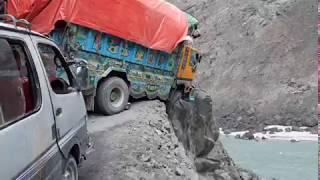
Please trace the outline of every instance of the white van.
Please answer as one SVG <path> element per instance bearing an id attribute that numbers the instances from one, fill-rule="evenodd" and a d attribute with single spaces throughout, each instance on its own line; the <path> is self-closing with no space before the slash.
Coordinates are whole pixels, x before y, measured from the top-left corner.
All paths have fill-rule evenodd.
<path id="1" fill-rule="evenodd" d="M 86 125 L 87 117 L 85 103 L 74 74 L 69 70 L 70 63 L 66 62 L 63 56 L 55 43 L 49 39 L 37 33 L 31 31 L 26 28 L 17 27 L 17 24 L 28 25 L 27 21 L 17 20 L 10 16 L 1 14 L 0 19 L 10 22 L 12 24 L 0 23 L 0 180 L 23 179 L 52 179 L 59 180 L 63 179 L 78 180 L 78 171 L 77 166 L 85 157 L 86 151 L 90 145 Z"/>

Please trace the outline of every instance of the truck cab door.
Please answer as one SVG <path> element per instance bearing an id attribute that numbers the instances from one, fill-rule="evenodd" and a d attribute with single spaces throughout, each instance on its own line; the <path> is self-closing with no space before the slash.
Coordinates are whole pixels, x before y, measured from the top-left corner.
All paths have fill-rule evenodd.
<path id="1" fill-rule="evenodd" d="M 49 92 L 51 97 L 54 115 L 55 119 L 58 142 L 60 148 L 66 157 L 74 144 L 81 144 L 82 140 L 87 137 L 87 132 L 86 123 L 87 115 L 86 111 L 85 104 L 81 91 L 77 88 L 76 84 L 77 84 L 73 74 L 72 73 L 60 51 L 54 43 L 48 39 L 33 37 L 33 41 L 35 42 L 37 51 L 42 62 L 44 71 L 46 75 Z"/>
<path id="2" fill-rule="evenodd" d="M 195 70 L 196 65 L 198 64 L 197 59 L 198 58 L 194 57 L 197 53 L 198 54 L 196 50 L 189 46 L 184 46 L 182 49 L 180 58 L 181 57 L 178 69 L 177 77 L 178 79 L 183 80 L 191 81 L 194 79 L 196 71 Z"/>

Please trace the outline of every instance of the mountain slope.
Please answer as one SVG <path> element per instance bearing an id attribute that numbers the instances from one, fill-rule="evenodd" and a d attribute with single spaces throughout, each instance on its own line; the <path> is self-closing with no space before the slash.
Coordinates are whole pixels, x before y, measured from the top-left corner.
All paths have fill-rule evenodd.
<path id="1" fill-rule="evenodd" d="M 317 18 L 317 2 L 313 0 L 244 0 L 240 1 L 234 0 L 169 0 L 174 4 L 197 17 L 200 22 L 201 37 L 195 41 L 198 48 L 203 52 L 204 56 L 198 76 L 199 86 L 211 94 L 214 102 L 213 106 L 215 118 L 222 128 L 237 130 L 251 128 L 260 129 L 269 124 L 275 124 L 301 126 L 317 126 L 316 114 L 317 93 L 317 75 L 316 54 L 317 32 L 316 28 Z"/>

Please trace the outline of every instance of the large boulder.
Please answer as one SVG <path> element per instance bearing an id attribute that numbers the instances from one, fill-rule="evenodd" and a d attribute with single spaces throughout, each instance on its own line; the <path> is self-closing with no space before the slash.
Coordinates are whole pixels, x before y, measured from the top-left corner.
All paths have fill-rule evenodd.
<path id="1" fill-rule="evenodd" d="M 195 96 L 196 96 L 195 101 L 190 101 L 182 99 L 181 96 L 177 95 L 178 93 L 169 101 L 169 105 L 167 109 L 168 114 L 177 135 L 179 139 L 185 147 L 185 149 L 191 152 L 196 156 L 202 156 L 208 154 L 212 149 L 219 136 L 219 131 L 213 119 L 212 112 L 212 99 L 207 94 L 197 92 Z"/>
<path id="2" fill-rule="evenodd" d="M 167 111 L 169 119 L 171 122 L 176 135 L 186 150 L 192 157 L 197 171 L 205 178 L 212 179 L 237 179 L 241 180 L 258 179 L 257 176 L 250 172 L 237 168 L 232 160 L 227 153 L 218 139 L 219 135 L 219 131 L 212 114 L 212 100 L 210 96 L 198 90 L 195 94 L 195 100 L 191 101 L 184 99 L 179 92 L 173 94 L 170 98 L 167 105 Z M 245 179 L 243 175 L 247 177 Z"/>

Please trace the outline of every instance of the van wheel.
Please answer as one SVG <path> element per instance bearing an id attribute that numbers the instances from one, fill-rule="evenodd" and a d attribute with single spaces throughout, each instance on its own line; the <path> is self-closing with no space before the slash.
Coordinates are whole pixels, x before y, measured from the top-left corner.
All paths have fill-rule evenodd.
<path id="1" fill-rule="evenodd" d="M 99 111 L 104 114 L 109 115 L 115 114 L 120 112 L 123 111 L 128 103 L 129 95 L 129 89 L 127 83 L 122 79 L 118 77 L 112 77 L 102 82 L 98 88 L 96 99 L 97 106 Z"/>
<path id="2" fill-rule="evenodd" d="M 78 180 L 78 170 L 76 161 L 74 157 L 72 156 L 70 156 L 67 161 L 64 169 L 63 176 L 63 180 Z"/>

